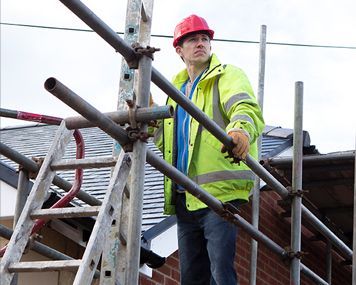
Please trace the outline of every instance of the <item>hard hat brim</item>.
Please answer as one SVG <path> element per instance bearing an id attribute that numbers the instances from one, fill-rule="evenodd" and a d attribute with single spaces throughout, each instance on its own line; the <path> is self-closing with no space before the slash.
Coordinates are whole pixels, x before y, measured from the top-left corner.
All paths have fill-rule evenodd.
<path id="1" fill-rule="evenodd" d="M 181 35 L 174 40 L 173 45 L 174 48 L 178 46 L 180 42 L 182 42 L 184 39 L 185 38 L 193 34 L 202 33 L 207 34 L 211 41 L 214 37 L 214 31 L 210 29 L 206 29 L 202 30 L 203 29 L 198 29 L 196 30 L 190 31 Z"/>

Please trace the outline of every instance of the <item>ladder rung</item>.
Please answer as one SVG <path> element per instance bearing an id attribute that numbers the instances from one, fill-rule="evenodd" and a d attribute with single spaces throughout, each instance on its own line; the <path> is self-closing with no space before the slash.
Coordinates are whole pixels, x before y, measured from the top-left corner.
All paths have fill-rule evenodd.
<path id="1" fill-rule="evenodd" d="M 55 261 L 42 261 L 22 262 L 14 263 L 8 267 L 9 272 L 31 272 L 52 271 L 60 271 L 58 270 L 74 271 L 78 270 L 79 267 L 82 261 L 83 260 L 57 260 Z"/>
<path id="2" fill-rule="evenodd" d="M 32 219 L 44 218 L 48 219 L 61 218 L 85 217 L 93 216 L 97 216 L 100 210 L 100 206 L 89 206 L 85 207 L 70 207 L 64 208 L 42 209 L 33 211 L 30 215 Z"/>
<path id="3" fill-rule="evenodd" d="M 77 159 L 67 159 L 61 160 L 52 164 L 51 167 L 52 170 L 70 170 L 79 168 L 83 169 L 96 168 L 111 167 L 115 166 L 116 162 L 117 162 L 117 158 L 111 157 L 96 157 L 98 158 Z"/>

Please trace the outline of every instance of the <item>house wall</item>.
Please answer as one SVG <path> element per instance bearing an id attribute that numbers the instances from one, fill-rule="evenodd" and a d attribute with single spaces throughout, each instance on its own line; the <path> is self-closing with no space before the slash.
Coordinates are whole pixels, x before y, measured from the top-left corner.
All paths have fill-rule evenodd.
<path id="1" fill-rule="evenodd" d="M 175 224 L 167 230 L 155 238 L 151 240 L 150 246 L 150 250 L 151 250 L 156 254 L 163 257 L 168 256 L 174 253 L 178 247 L 178 242 L 176 236 L 176 232 L 177 228 L 176 224 Z M 141 273 L 149 277 L 152 277 L 152 272 L 153 270 L 145 264 L 140 269 L 140 273 Z"/>
<path id="2" fill-rule="evenodd" d="M 0 195 L 0 219 L 9 218 L 10 218 L 14 215 L 16 202 L 16 190 L 12 187 L 6 183 L 0 180 L 0 190 L 1 188 Z"/>
<path id="3" fill-rule="evenodd" d="M 40 238 L 41 236 L 40 242 L 49 246 L 75 259 L 81 258 L 84 249 L 76 243 L 48 226 L 47 226 L 39 231 Z M 39 284 L 62 285 L 72 285 L 75 276 L 73 272 L 64 272 L 46 272 L 22 273 L 18 274 L 18 285 L 35 285 Z M 46 261 L 50 259 L 31 250 L 29 252 L 23 255 L 22 261 Z M 8 228 L 12 228 L 13 219 L 1 219 L 0 223 Z M 0 237 L 0 246 L 2 247 L 9 242 L 5 239 Z M 98 280 L 94 280 L 92 284 L 99 284 Z"/>
<path id="4" fill-rule="evenodd" d="M 260 211 L 260 230 L 278 244 L 283 247 L 289 246 L 290 242 L 290 224 L 288 219 L 281 219 L 280 214 L 283 210 L 277 205 L 278 195 L 273 192 L 261 192 Z M 289 284 L 290 269 L 287 261 L 282 261 L 281 258 L 267 248 L 263 244 L 259 243 L 258 249 L 257 277 L 256 284 L 261 285 L 284 285 Z M 308 267 L 318 275 L 325 279 L 326 257 L 325 244 L 320 241 L 311 241 L 312 234 L 307 230 L 303 228 L 302 237 L 302 251 L 309 253 L 302 258 L 302 263 Z M 178 253 L 176 252 L 168 257 L 166 264 L 157 270 L 153 270 L 152 278 L 142 275 L 140 277 L 140 285 L 179 285 L 179 262 Z M 237 253 L 235 261 L 235 265 L 239 276 L 240 285 L 249 285 L 250 263 L 250 254 L 251 238 L 244 231 L 240 229 L 237 241 Z M 351 266 L 342 265 L 340 258 L 335 252 L 333 256 L 332 285 L 344 285 L 351 284 Z M 241 216 L 248 221 L 251 222 L 251 204 L 241 207 Z M 316 284 L 301 272 L 301 284 L 304 285 Z"/>
<path id="5" fill-rule="evenodd" d="M 38 273 L 22 273 L 18 274 L 18 280 L 17 285 L 28 285 L 47 284 L 51 284 L 58 285 L 58 273 L 54 272 L 44 272 L 40 274 Z M 24 255 L 21 261 L 44 261 L 51 260 L 33 251 L 29 251 L 28 253 Z M 1 224 L 9 228 L 12 228 L 12 224 L 13 222 L 11 218 L 6 220 L 1 220 Z M 8 241 L 4 238 L 0 238 L 0 246 L 2 247 L 6 245 Z"/>

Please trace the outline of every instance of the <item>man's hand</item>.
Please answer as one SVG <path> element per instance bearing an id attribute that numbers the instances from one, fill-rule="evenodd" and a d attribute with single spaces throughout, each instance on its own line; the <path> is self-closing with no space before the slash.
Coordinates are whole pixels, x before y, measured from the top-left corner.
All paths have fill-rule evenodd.
<path id="1" fill-rule="evenodd" d="M 243 131 L 241 130 L 237 130 L 235 131 L 231 131 L 227 134 L 233 139 L 234 147 L 231 151 L 234 156 L 235 157 L 239 159 L 245 159 L 249 151 L 250 146 L 249 142 L 249 138 L 247 134 Z M 221 151 L 224 153 L 228 150 L 226 148 L 223 144 Z"/>
<path id="2" fill-rule="evenodd" d="M 149 103 L 149 107 L 153 107 L 155 104 L 154 100 L 153 102 L 153 97 L 151 93 L 150 94 Z"/>
<path id="3" fill-rule="evenodd" d="M 157 107 L 158 105 L 158 104 L 154 102 L 153 97 L 151 92 L 150 94 L 149 103 L 149 107 Z"/>

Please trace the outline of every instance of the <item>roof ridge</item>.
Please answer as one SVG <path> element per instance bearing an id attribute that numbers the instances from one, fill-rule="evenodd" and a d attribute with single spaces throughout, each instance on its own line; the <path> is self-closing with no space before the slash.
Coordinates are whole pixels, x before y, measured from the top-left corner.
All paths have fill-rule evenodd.
<path id="1" fill-rule="evenodd" d="M 28 128 L 39 127 L 50 126 L 52 125 L 41 123 L 30 123 L 32 124 L 22 125 L 6 126 L 7 127 L 0 128 L 0 131 L 19 129 Z"/>

